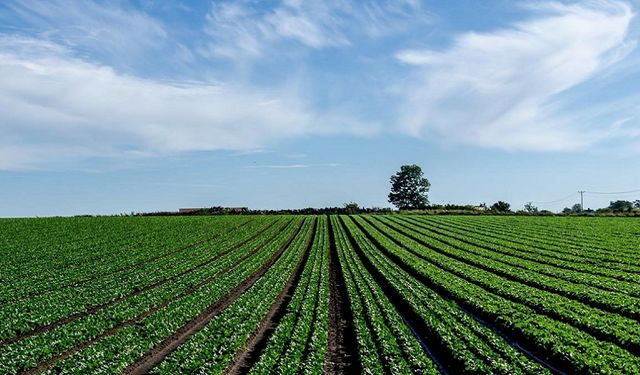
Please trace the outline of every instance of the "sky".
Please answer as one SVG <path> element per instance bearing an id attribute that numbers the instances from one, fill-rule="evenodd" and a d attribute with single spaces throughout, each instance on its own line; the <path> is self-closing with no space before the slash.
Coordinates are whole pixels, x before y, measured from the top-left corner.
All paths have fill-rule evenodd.
<path id="1" fill-rule="evenodd" d="M 0 4 L 0 217 L 106 214 L 174 210 L 180 207 L 240 206 L 263 209 L 339 206 L 351 201 L 367 207 L 388 207 L 389 177 L 404 164 L 419 164 L 432 185 L 429 196 L 431 203 L 479 204 L 505 200 L 516 210 L 531 201 L 541 209 L 560 210 L 579 201 L 578 190 L 585 190 L 585 207 L 605 207 L 611 199 L 640 199 L 640 25 L 640 0 L 548 1 L 445 1 L 394 0 L 384 1 L 302 0 L 266 1 L 195 1 L 139 0 L 126 1 L 4 0 Z"/>

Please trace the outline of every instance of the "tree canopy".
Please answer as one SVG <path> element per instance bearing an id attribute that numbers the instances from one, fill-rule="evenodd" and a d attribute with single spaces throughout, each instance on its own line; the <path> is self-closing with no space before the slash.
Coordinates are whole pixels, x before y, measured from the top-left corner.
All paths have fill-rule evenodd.
<path id="1" fill-rule="evenodd" d="M 417 209 L 426 208 L 429 203 L 427 194 L 430 187 L 430 183 L 424 175 L 420 166 L 415 165 L 405 165 L 401 166 L 400 170 L 390 178 L 391 185 L 391 191 L 388 196 L 388 201 L 400 209 Z"/>
<path id="2" fill-rule="evenodd" d="M 344 209 L 348 212 L 346 213 L 352 214 L 357 213 L 360 209 L 359 205 L 355 202 L 349 202 L 344 204 Z"/>
<path id="3" fill-rule="evenodd" d="M 510 211 L 510 204 L 506 202 L 502 201 L 498 201 L 491 206 L 491 208 L 493 211 L 502 212 L 506 212 Z"/>
<path id="4" fill-rule="evenodd" d="M 539 213 L 539 209 L 530 202 L 524 205 L 524 208 L 526 212 L 531 214 L 535 214 Z"/>
<path id="5" fill-rule="evenodd" d="M 617 212 L 630 212 L 633 208 L 634 204 L 632 202 L 623 200 L 619 200 L 615 201 L 611 201 L 609 207 L 612 211 Z"/>

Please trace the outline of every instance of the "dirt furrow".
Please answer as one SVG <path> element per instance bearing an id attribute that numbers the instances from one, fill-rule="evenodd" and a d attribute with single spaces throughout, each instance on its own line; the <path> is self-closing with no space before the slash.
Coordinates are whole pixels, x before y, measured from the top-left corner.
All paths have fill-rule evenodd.
<path id="1" fill-rule="evenodd" d="M 86 316 L 94 314 L 104 309 L 115 305 L 123 301 L 164 285 L 185 275 L 208 265 L 214 262 L 234 250 L 252 241 L 257 238 L 275 224 L 275 221 L 248 239 L 242 241 L 232 246 L 221 253 L 209 259 L 204 262 L 190 268 L 179 273 L 146 286 L 126 295 L 110 301 L 92 307 L 86 310 L 72 314 L 66 317 L 45 325 L 39 326 L 28 332 L 23 333 L 0 343 L 1 348 L 31 336 L 48 331 Z M 285 226 L 289 224 L 289 221 Z"/>
<path id="2" fill-rule="evenodd" d="M 338 257 L 331 217 L 327 214 L 327 219 L 329 235 L 330 255 L 329 261 L 330 279 L 329 321 L 328 344 L 325 359 L 324 374 L 358 374 L 362 372 L 357 346 L 356 334 L 353 322 L 353 317 L 348 298 L 342 269 Z"/>
<path id="3" fill-rule="evenodd" d="M 270 336 L 284 315 L 292 297 L 297 287 L 305 266 L 307 263 L 316 234 L 317 226 L 317 218 L 315 218 L 313 224 L 311 232 L 308 239 L 303 253 L 300 259 L 287 283 L 272 305 L 269 311 L 261 321 L 258 326 L 257 330 L 252 334 L 246 345 L 237 352 L 228 367 L 225 369 L 224 374 L 246 374 L 252 365 L 256 363 L 265 347 Z"/>
<path id="4" fill-rule="evenodd" d="M 158 345 L 150 350 L 136 361 L 128 366 L 123 373 L 131 375 L 136 374 L 145 374 L 149 371 L 188 339 L 194 334 L 206 326 L 213 318 L 230 305 L 243 293 L 248 289 L 279 259 L 282 254 L 289 246 L 300 232 L 306 219 L 301 221 L 298 227 L 290 237 L 269 260 L 248 278 L 230 291 L 223 297 L 212 304 L 195 318 L 184 325 L 175 333 L 164 340 Z"/>
<path id="5" fill-rule="evenodd" d="M 36 374 L 48 369 L 56 363 L 72 355 L 77 352 L 86 348 L 105 338 L 116 334 L 125 328 L 136 325 L 142 320 L 150 316 L 171 303 L 194 293 L 201 288 L 221 277 L 235 268 L 248 258 L 262 249 L 278 235 L 276 233 L 245 254 L 231 265 L 213 275 L 208 277 L 197 284 L 142 313 L 120 324 L 97 336 L 89 340 L 76 345 L 64 352 L 46 361 L 39 364 L 35 367 L 22 373 L 25 374 Z"/>

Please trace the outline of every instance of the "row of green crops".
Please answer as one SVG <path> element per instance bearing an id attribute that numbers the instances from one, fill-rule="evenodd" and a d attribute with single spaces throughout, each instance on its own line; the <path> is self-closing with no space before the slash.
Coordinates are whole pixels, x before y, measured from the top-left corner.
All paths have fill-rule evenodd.
<path id="1" fill-rule="evenodd" d="M 356 252 L 389 286 L 417 317 L 421 330 L 427 338 L 427 344 L 432 347 L 433 354 L 440 358 L 440 362 L 454 373 L 544 373 L 544 369 L 538 366 L 513 349 L 508 343 L 490 329 L 483 326 L 467 314 L 451 301 L 447 300 L 431 289 L 427 288 L 408 272 L 399 268 L 378 249 L 382 246 L 392 247 L 396 246 L 380 232 L 365 221 L 359 218 L 355 221 L 344 220 L 356 246 Z"/>
<path id="2" fill-rule="evenodd" d="M 631 273 L 604 268 L 600 265 L 587 262 L 584 262 L 584 257 L 574 256 L 570 259 L 563 259 L 557 256 L 557 252 L 549 249 L 538 249 L 525 244 L 519 244 L 506 238 L 502 239 L 495 235 L 491 237 L 485 233 L 479 233 L 469 228 L 459 227 L 429 220 L 408 220 L 421 228 L 428 229 L 429 235 L 434 234 L 442 235 L 452 240 L 461 241 L 478 248 L 488 250 L 493 253 L 485 253 L 502 261 L 521 268 L 530 268 L 547 275 L 578 283 L 582 283 L 606 290 L 622 292 L 631 295 L 640 296 L 640 277 Z"/>
<path id="3" fill-rule="evenodd" d="M 324 357 L 327 347 L 329 316 L 329 289 L 328 285 L 329 263 L 329 240 L 326 217 L 321 217 L 318 221 L 316 234 L 307 265 L 304 269 L 302 275 L 284 315 L 267 342 L 259 358 L 249 371 L 252 374 L 263 374 L 270 371 L 280 374 L 295 374 L 300 372 L 307 374 L 323 374 Z"/>
<path id="4" fill-rule="evenodd" d="M 164 255 L 201 241 L 214 238 L 228 230 L 248 222 L 246 219 L 241 221 L 236 218 L 222 218 L 215 220 L 166 220 L 134 218 L 73 218 L 69 219 L 34 219 L 2 221 L 0 232 L 7 232 L 10 228 L 19 231 L 19 235 L 6 235 L 4 246 L 1 250 L 5 254 L 0 265 L 0 304 L 10 303 L 68 286 L 80 284 L 103 274 L 120 271 L 147 261 L 151 258 Z M 67 228 L 66 232 L 53 231 L 53 236 L 49 236 L 50 228 L 59 226 Z M 77 236 L 65 241 L 60 239 L 73 234 Z M 40 229 L 33 233 L 33 227 Z"/>
<path id="5" fill-rule="evenodd" d="M 577 285 L 573 290 L 575 294 L 585 291 L 582 295 L 595 299 L 599 296 L 607 295 L 607 299 L 601 299 L 603 305 L 607 301 L 610 305 L 609 310 L 618 310 L 629 317 L 599 309 L 583 303 L 579 299 L 566 292 L 567 284 L 572 285 L 562 280 L 546 277 L 546 284 L 542 284 L 537 280 L 542 279 L 541 275 L 534 276 L 522 270 L 514 272 L 508 267 L 500 267 L 489 259 L 475 257 L 467 247 L 456 248 L 431 236 L 424 235 L 418 230 L 393 224 L 386 222 L 395 238 L 412 247 L 416 255 L 446 271 L 450 272 L 505 298 L 527 306 L 541 313 L 573 325 L 606 340 L 611 341 L 640 354 L 640 326 L 634 318 L 638 317 L 634 297 L 602 292 L 589 294 L 588 287 Z"/>
<path id="6" fill-rule="evenodd" d="M 637 247 L 638 231 L 636 219 L 626 220 L 595 218 L 551 218 L 536 218 L 534 222 L 529 218 L 508 217 L 504 218 L 494 218 L 484 221 L 473 220 L 473 218 L 454 218 L 450 221 L 444 220 L 443 223 L 457 222 L 463 224 L 465 228 L 478 228 L 486 233 L 507 235 L 510 240 L 515 241 L 532 242 L 541 247 L 554 249 L 560 254 L 569 254 L 576 255 L 585 261 L 594 260 L 613 264 L 630 265 L 629 270 L 639 271 L 640 261 L 637 256 Z"/>
<path id="7" fill-rule="evenodd" d="M 313 240 L 315 225 L 308 218 L 303 229 L 274 265 L 250 288 L 231 305 L 168 357 L 154 369 L 152 373 L 170 374 L 183 373 L 221 373 L 231 362 L 236 354 L 249 339 L 261 320 L 269 311 L 278 296 L 292 276 L 294 270 L 304 259 L 308 241 Z"/>
<path id="8" fill-rule="evenodd" d="M 129 271 L 124 274 L 114 273 L 82 285 L 67 288 L 63 288 L 19 302 L 4 305 L 0 307 L 0 340 L 4 340 L 17 335 L 28 333 L 75 314 L 82 314 L 87 310 L 99 308 L 116 300 L 123 300 L 138 293 L 145 288 L 154 288 L 174 279 L 176 275 L 187 274 L 216 260 L 217 256 L 233 241 L 232 237 L 212 243 L 202 243 L 186 252 L 179 253 L 171 257 L 146 263 L 140 267 Z M 244 233 L 240 229 L 237 234 Z"/>
<path id="9" fill-rule="evenodd" d="M 143 356 L 150 349 L 157 345 L 180 328 L 197 317 L 202 312 L 259 269 L 282 248 L 287 241 L 298 233 L 301 224 L 299 219 L 290 224 L 275 237 L 263 246 L 259 246 L 255 252 L 245 252 L 246 256 L 241 257 L 241 261 L 214 275 L 212 281 L 192 292 L 174 300 L 154 313 L 139 320 L 134 325 L 128 326 L 115 334 L 111 335 L 57 363 L 50 369 L 50 373 L 81 371 L 87 373 L 120 373 L 127 365 Z"/>
<path id="10" fill-rule="evenodd" d="M 425 285 L 446 296 L 473 314 L 490 322 L 515 340 L 531 346 L 535 352 L 564 368 L 578 372 L 588 371 L 597 373 L 638 371 L 640 359 L 621 346 L 631 346 L 635 338 L 623 331 L 624 322 L 629 330 L 636 329 L 637 322 L 621 316 L 605 312 L 555 294 L 546 292 L 496 275 L 451 256 L 455 250 L 443 243 L 393 222 L 390 218 L 366 217 L 366 221 L 385 235 L 388 240 L 380 250 L 414 275 Z"/>
<path id="11" fill-rule="evenodd" d="M 211 263 L 194 256 L 192 264 L 198 264 L 191 271 L 179 277 L 168 278 L 161 286 L 157 283 L 145 291 L 123 299 L 117 303 L 101 309 L 94 309 L 91 314 L 83 315 L 50 329 L 41 329 L 35 334 L 0 348 L 0 362 L 4 369 L 15 371 L 21 371 L 81 345 L 88 340 L 116 335 L 134 329 L 130 326 L 140 327 L 143 321 L 151 318 L 148 311 L 153 311 L 153 316 L 170 307 L 190 299 L 197 294 L 206 294 L 208 289 L 214 289 L 222 293 L 234 285 L 232 281 L 224 284 L 222 275 L 239 284 L 248 269 L 247 262 L 252 262 L 251 267 L 259 267 L 261 259 L 268 258 L 270 251 L 295 230 L 296 223 L 289 219 L 280 219 L 265 228 L 263 223 L 256 228 L 251 229 L 246 226 L 233 235 L 210 245 L 209 252 L 213 254 L 226 253 Z"/>
<path id="12" fill-rule="evenodd" d="M 141 369 L 159 374 L 191 373 L 320 374 L 330 369 L 357 368 L 369 374 L 421 373 L 432 374 L 443 372 L 453 374 L 640 373 L 640 224 L 635 219 L 479 216 L 360 215 L 344 216 L 281 216 L 56 218 L 0 220 L 0 374 L 43 373 L 130 373 Z"/>
<path id="13" fill-rule="evenodd" d="M 437 373 L 436 367 L 421 347 L 419 340 L 404 323 L 402 319 L 389 300 L 384 295 L 380 287 L 366 271 L 362 263 L 357 259 L 339 220 L 334 216 L 333 225 L 336 241 L 336 245 L 343 272 L 354 317 L 363 371 L 369 373 Z"/>

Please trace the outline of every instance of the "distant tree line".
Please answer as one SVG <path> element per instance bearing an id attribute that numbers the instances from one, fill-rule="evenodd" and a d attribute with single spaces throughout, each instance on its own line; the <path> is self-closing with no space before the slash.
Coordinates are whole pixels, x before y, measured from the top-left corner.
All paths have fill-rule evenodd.
<path id="1" fill-rule="evenodd" d="M 545 216 L 560 215 L 583 216 L 604 216 L 608 215 L 623 216 L 640 216 L 640 201 L 613 201 L 608 207 L 595 210 L 590 209 L 580 210 L 580 203 L 564 209 L 560 214 L 547 210 L 541 210 L 529 203 L 521 210 L 512 210 L 510 204 L 504 201 L 499 201 L 489 205 L 482 203 L 478 205 L 440 204 L 425 205 L 418 209 L 407 209 L 393 210 L 387 207 L 362 207 L 354 202 L 345 203 L 342 207 L 332 207 L 268 210 L 262 210 L 248 209 L 240 210 L 233 208 L 219 206 L 199 209 L 187 212 L 167 211 L 124 214 L 120 216 L 194 216 L 217 215 L 268 215 L 289 214 L 306 215 L 347 214 L 387 214 L 391 213 L 402 214 L 462 215 L 534 215 Z"/>
<path id="2" fill-rule="evenodd" d="M 286 214 L 309 215 L 342 214 L 379 213 L 388 213 L 392 211 L 389 207 L 359 207 L 356 203 L 350 202 L 341 207 L 333 207 L 289 209 L 263 210 L 252 209 L 238 210 L 233 208 L 221 207 L 219 206 L 194 210 L 186 212 L 166 211 L 138 213 L 133 213 L 132 216 L 195 216 L 218 215 L 273 215 Z"/>
<path id="3" fill-rule="evenodd" d="M 391 186 L 388 201 L 397 207 L 398 211 L 393 211 L 389 208 L 373 207 L 369 208 L 360 206 L 355 202 L 349 202 L 340 207 L 264 210 L 255 210 L 244 207 L 227 207 L 217 206 L 206 208 L 198 208 L 182 209 L 176 212 L 131 213 L 136 216 L 188 216 L 211 215 L 263 215 L 286 214 L 313 214 L 317 215 L 328 214 L 358 214 L 367 213 L 371 214 L 396 212 L 400 213 L 433 214 L 460 214 L 477 215 L 481 214 L 500 215 L 558 215 L 548 210 L 540 210 L 531 202 L 525 204 L 523 209 L 513 211 L 509 202 L 500 200 L 488 206 L 485 202 L 478 205 L 440 204 L 429 204 L 428 194 L 431 184 L 424 174 L 420 166 L 412 164 L 401 166 L 400 170 L 390 177 Z M 640 200 L 630 201 L 619 200 L 610 202 L 608 207 L 595 210 L 588 209 L 584 211 L 581 204 L 575 204 L 571 207 L 565 207 L 559 215 L 613 215 L 640 216 Z"/>

